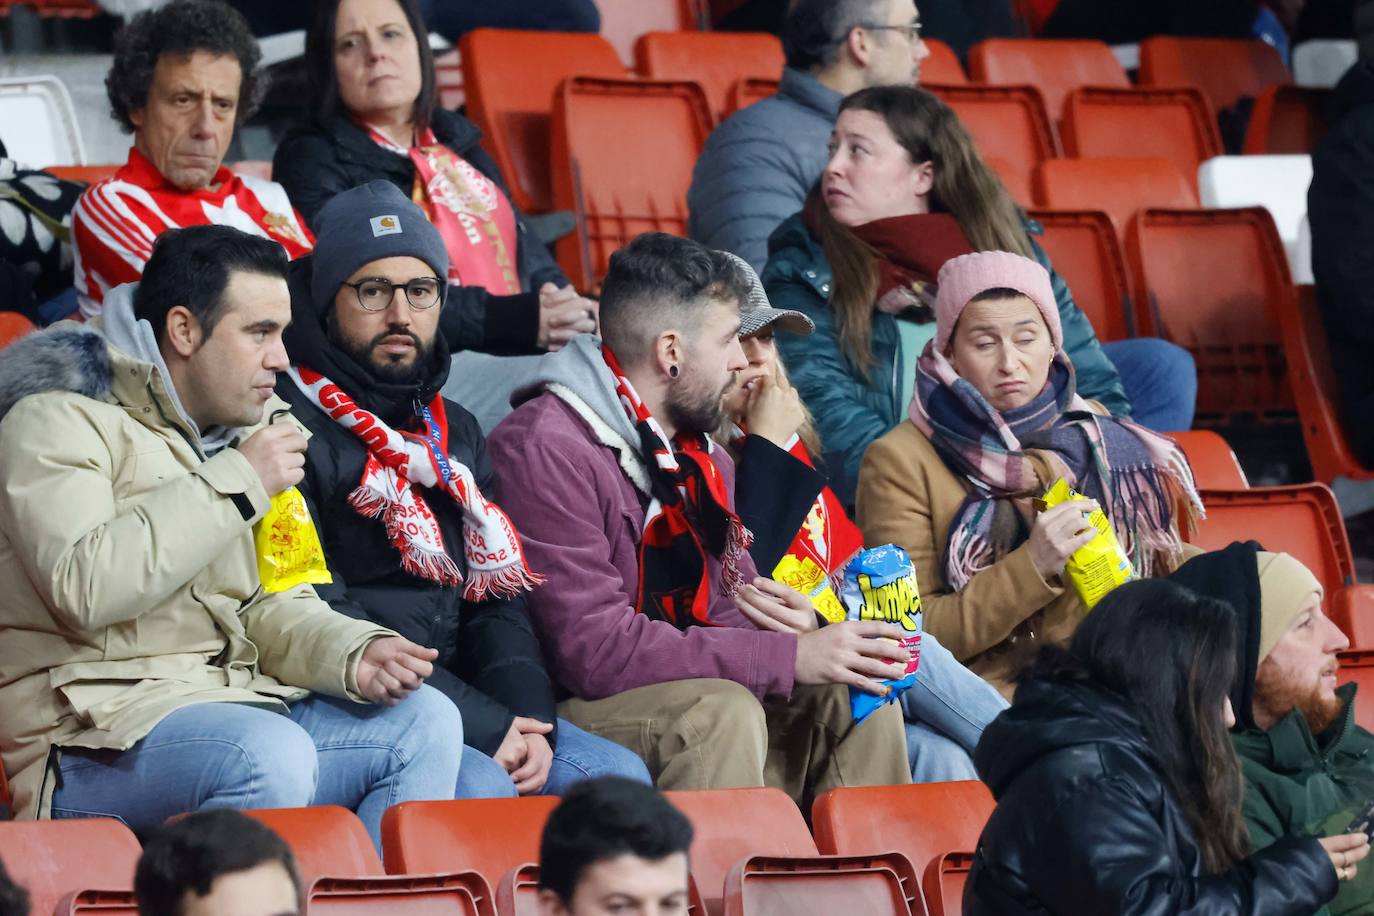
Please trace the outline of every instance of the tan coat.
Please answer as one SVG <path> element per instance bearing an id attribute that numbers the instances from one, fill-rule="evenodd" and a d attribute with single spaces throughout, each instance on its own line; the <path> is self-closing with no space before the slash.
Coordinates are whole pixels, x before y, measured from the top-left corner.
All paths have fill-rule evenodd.
<path id="1" fill-rule="evenodd" d="M 360 701 L 353 676 L 365 643 L 391 631 L 333 612 L 308 586 L 269 596 L 260 588 L 251 526 L 269 507 L 269 499 L 249 462 L 233 447 L 202 461 L 155 368 L 112 349 L 104 400 L 58 389 L 21 397 L 0 423 L 0 759 L 11 781 L 17 817 L 46 816 L 52 796 L 51 766 L 59 747 L 128 749 L 177 707 L 206 702 L 254 703 L 277 709 L 313 691 Z M 232 497 L 250 500 L 254 517 L 246 521 Z M 71 369 L 89 376 L 91 360 L 76 359 Z M 18 343 L 4 354 L 8 361 L 26 356 Z M 73 341 L 90 333 L 63 330 Z"/>

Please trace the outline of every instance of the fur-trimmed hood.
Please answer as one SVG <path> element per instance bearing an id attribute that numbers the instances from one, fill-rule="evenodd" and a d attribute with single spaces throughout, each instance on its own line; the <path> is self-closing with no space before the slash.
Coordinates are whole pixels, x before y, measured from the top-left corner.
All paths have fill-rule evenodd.
<path id="1" fill-rule="evenodd" d="M 109 344 L 101 334 L 76 322 L 63 322 L 49 328 L 26 336 L 6 347 L 0 363 L 0 421 L 23 397 L 53 391 L 68 391 L 98 400 L 111 400 L 113 374 Z"/>

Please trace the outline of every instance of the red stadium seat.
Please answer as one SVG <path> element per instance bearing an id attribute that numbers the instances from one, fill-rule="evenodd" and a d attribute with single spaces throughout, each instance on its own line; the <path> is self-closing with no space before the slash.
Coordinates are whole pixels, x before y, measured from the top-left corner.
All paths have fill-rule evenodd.
<path id="1" fill-rule="evenodd" d="M 8 820 L 13 816 L 12 803 L 12 798 L 7 778 L 4 771 L 3 764 L 0 764 L 0 821 Z"/>
<path id="2" fill-rule="evenodd" d="M 121 166 L 117 164 L 109 164 L 105 165 L 87 165 L 53 166 L 49 167 L 44 170 L 58 178 L 65 180 L 82 182 L 91 184 L 112 176 Z"/>
<path id="3" fill-rule="evenodd" d="M 329 913 L 351 916 L 355 914 L 384 913 L 402 916 L 497 916 L 495 897 L 484 877 L 474 872 L 428 876 L 395 876 L 379 878 L 320 878 L 308 887 L 306 894 L 308 912 L 313 916 Z"/>
<path id="4" fill-rule="evenodd" d="M 794 858 L 757 856 L 748 858 L 732 867 L 725 881 L 723 916 L 828 916 L 845 913 L 861 913 L 865 916 L 926 916 L 926 908 L 920 892 L 919 877 L 910 862 L 898 852 L 875 856 Z"/>
<path id="5" fill-rule="evenodd" d="M 1326 109 L 1331 93 L 1330 89 L 1277 85 L 1265 89 L 1255 101 L 1245 138 L 1243 152 L 1250 155 L 1271 154 L 1310 154 L 1327 129 Z"/>
<path id="6" fill-rule="evenodd" d="M 633 65 L 636 43 L 642 35 L 653 32 L 701 30 L 706 20 L 704 5 L 700 0 L 597 0 L 602 22 L 601 35 L 615 47 L 626 66 Z"/>
<path id="7" fill-rule="evenodd" d="M 1198 197 L 1193 183 L 1171 160 L 1156 159 L 1052 159 L 1040 164 L 1033 175 L 1033 187 L 1037 206 L 1061 210 L 1099 210 L 1107 213 L 1123 242 L 1129 222 L 1139 210 L 1149 207 L 1185 208 L 1198 206 Z"/>
<path id="8" fill-rule="evenodd" d="M 763 79 L 750 77 L 741 80 L 731 87 L 726 116 L 757 102 L 776 94 L 780 85 L 780 81 L 776 79 Z"/>
<path id="9" fill-rule="evenodd" d="M 1054 131 L 1038 90 L 1031 86 L 1006 87 L 925 85 L 953 109 L 973 139 L 984 161 L 999 160 L 1008 171 L 1001 172 L 1009 188 L 1024 187 L 1037 164 L 1057 156 L 1058 149 Z"/>
<path id="10" fill-rule="evenodd" d="M 1248 481 L 1238 460 L 1228 443 L 1216 432 L 1209 430 L 1194 430 L 1169 433 L 1168 436 L 1176 441 L 1188 459 L 1197 488 L 1211 490 L 1249 489 Z"/>
<path id="11" fill-rule="evenodd" d="M 106 818 L 0 822 L 0 861 L 12 879 L 29 892 L 31 912 L 37 914 L 53 913 L 58 902 L 73 892 L 88 889 L 128 892 L 132 890 L 134 871 L 142 849 L 131 831 L 118 820 Z"/>
<path id="12" fill-rule="evenodd" d="M 1158 336 L 1184 347 L 1193 355 L 1198 371 L 1197 423 L 1206 426 L 1246 416 L 1261 421 L 1292 422 L 1295 404 L 1285 368 L 1284 343 L 1277 323 L 1285 300 L 1294 294 L 1286 256 L 1271 214 L 1261 207 L 1224 210 L 1146 210 L 1137 216 L 1128 234 L 1127 255 L 1137 278 L 1136 329 L 1143 335 Z"/>
<path id="13" fill-rule="evenodd" d="M 573 75 L 621 77 L 626 69 L 615 49 L 603 38 L 596 35 L 510 30 L 477 29 L 459 40 L 469 116 L 483 130 L 485 147 L 495 159 L 510 188 L 513 201 L 524 211 L 544 212 L 553 208 L 549 180 L 549 127 L 557 90 L 562 80 Z"/>
<path id="14" fill-rule="evenodd" d="M 85 890 L 70 893 L 62 898 L 51 911 L 56 916 L 84 916 L 84 914 L 98 914 L 98 916 L 140 916 L 136 896 L 133 891 L 117 891 Z"/>
<path id="15" fill-rule="evenodd" d="M 999 85 L 1035 85 L 1043 95 L 1048 113 L 1056 121 L 1062 116 L 1066 96 L 1073 90 L 1086 86 L 1129 88 L 1130 83 L 1126 73 L 1106 43 L 1094 40 L 1053 40 L 999 38 L 986 40 L 973 46 L 969 54 L 969 68 L 973 81 Z"/>
<path id="16" fill-rule="evenodd" d="M 384 876 L 386 872 L 364 826 L 353 812 L 338 806 L 318 806 L 292 809 L 261 809 L 244 812 L 264 823 L 280 836 L 293 851 L 304 882 L 308 883 L 318 877 L 329 875 L 364 877 Z M 444 871 L 436 868 L 429 871 Z"/>
<path id="17" fill-rule="evenodd" d="M 1067 99 L 1061 133 L 1066 156 L 1082 158 L 1163 158 L 1173 161 L 1195 189 L 1197 168 L 1203 162 L 1224 152 L 1212 111 L 1199 91 L 1192 89 L 1088 89 L 1074 90 Z"/>
<path id="18" fill-rule="evenodd" d="M 813 808 L 813 827 L 818 848 L 826 854 L 861 855 L 893 850 L 901 851 L 922 875 L 929 864 L 951 850 L 973 849 L 995 805 L 987 786 L 975 780 L 902 786 L 859 787 L 834 789 L 818 797 Z"/>
<path id="19" fill-rule="evenodd" d="M 1374 649 L 1354 649 L 1339 654 L 1339 662 L 1338 679 L 1341 684 L 1352 683 L 1357 684 L 1357 695 L 1355 704 L 1354 717 L 1357 725 L 1367 730 L 1374 729 Z"/>
<path id="20" fill-rule="evenodd" d="M 919 80 L 922 85 L 930 84 L 945 85 L 961 85 L 967 83 L 968 79 L 957 55 L 949 45 L 937 39 L 923 37 L 922 41 L 930 54 L 920 66 Z"/>
<path id="21" fill-rule="evenodd" d="M 502 879 L 496 889 L 496 911 L 503 916 L 539 916 L 540 911 L 538 901 L 539 868 L 538 864 L 528 864 L 511 869 Z M 689 896 L 687 910 L 688 916 L 706 916 L 706 910 L 695 885 L 689 875 L 688 890 Z"/>
<path id="22" fill-rule="evenodd" d="M 922 877 L 922 888 L 930 916 L 961 916 L 963 891 L 973 860 L 973 854 L 968 852 L 951 852 L 940 856 L 929 863 Z"/>
<path id="23" fill-rule="evenodd" d="M 1023 207 L 1028 206 L 1033 199 L 1031 177 L 1024 168 L 997 157 L 984 158 L 985 165 L 995 174 L 1015 202 Z"/>
<path id="24" fill-rule="evenodd" d="M 564 81 L 554 110 L 551 153 L 554 204 L 575 214 L 578 232 L 559 241 L 556 249 L 560 265 L 576 288 L 589 291 L 598 288 L 612 253 L 643 232 L 656 231 L 685 235 L 687 214 L 686 197 L 694 166 L 711 128 L 711 113 L 704 94 L 696 83 L 577 78 Z"/>
<path id="25" fill-rule="evenodd" d="M 1044 227 L 1044 233 L 1038 240 L 1048 255 L 1056 271 L 1065 279 L 1077 304 L 1089 318 L 1099 339 L 1105 342 L 1129 338 L 1128 317 L 1130 313 L 1129 276 L 1117 233 L 1110 218 L 1100 211 L 1030 211 L 1030 216 Z"/>
<path id="26" fill-rule="evenodd" d="M 495 886 L 512 869 L 538 860 L 540 836 L 547 818 L 560 799 L 554 797 L 538 796 L 525 798 L 419 802 L 407 802 L 389 808 L 383 815 L 382 836 L 385 863 L 389 874 L 416 874 L 464 869 L 479 871 Z"/>
<path id="27" fill-rule="evenodd" d="M 783 50 L 778 37 L 764 33 L 701 32 L 654 32 L 642 36 L 635 48 L 639 74 L 653 79 L 695 81 L 704 89 L 716 119 L 724 119 L 731 111 L 731 90 L 742 80 L 750 78 L 776 81 L 784 66 Z"/>
<path id="28" fill-rule="evenodd" d="M 36 326 L 26 317 L 16 312 L 0 312 L 0 348 L 4 347 L 23 336 L 36 330 Z M 0 788 L 3 788 L 3 779 L 0 777 Z"/>
<path id="29" fill-rule="evenodd" d="M 1291 385 L 1294 392 L 1308 454 L 1316 480 L 1330 483 L 1339 475 L 1361 480 L 1374 478 L 1374 469 L 1363 467 L 1351 450 L 1340 419 L 1337 383 L 1328 352 L 1327 339 L 1313 285 L 1298 286 L 1298 295 L 1280 301 L 1279 326 L 1284 339 Z"/>
<path id="30" fill-rule="evenodd" d="M 1201 90 L 1217 112 L 1232 107 L 1243 97 L 1257 98 L 1269 85 L 1291 83 L 1291 78 L 1278 52 L 1270 45 L 1257 39 L 1191 38 L 1156 36 L 1141 42 L 1138 82 L 1143 86 L 1173 87 L 1190 86 Z"/>

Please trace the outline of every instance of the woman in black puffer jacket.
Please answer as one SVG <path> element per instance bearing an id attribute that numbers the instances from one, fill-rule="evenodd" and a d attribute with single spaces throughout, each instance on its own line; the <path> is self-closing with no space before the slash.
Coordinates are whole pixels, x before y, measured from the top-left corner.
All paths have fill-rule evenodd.
<path id="1" fill-rule="evenodd" d="M 1160 579 L 1129 582 L 1102 600 L 1076 632 L 1068 649 L 1047 648 L 1018 690 L 1012 707 L 986 729 L 975 754 L 975 766 L 999 802 L 981 837 L 963 900 L 968 916 L 995 914 L 1251 914 L 1308 916 L 1323 907 L 1370 849 L 1363 833 L 1319 839 L 1293 836 L 1251 856 L 1241 812 L 1242 781 L 1227 730 L 1234 722 L 1229 697 L 1236 668 L 1236 621 L 1231 607 Z"/>

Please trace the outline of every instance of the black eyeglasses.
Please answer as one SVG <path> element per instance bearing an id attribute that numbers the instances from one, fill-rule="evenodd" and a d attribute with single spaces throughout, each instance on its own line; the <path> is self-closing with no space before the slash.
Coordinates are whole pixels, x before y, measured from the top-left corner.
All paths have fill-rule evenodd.
<path id="1" fill-rule="evenodd" d="M 343 283 L 354 290 L 359 304 L 367 311 L 382 311 L 389 307 L 393 300 L 395 288 L 404 288 L 408 305 L 414 310 L 426 310 L 436 305 L 440 300 L 441 285 L 439 279 L 434 277 L 422 277 L 412 279 L 403 284 L 380 278 L 368 278 L 355 283 Z"/>
<path id="2" fill-rule="evenodd" d="M 919 21 L 908 24 L 894 25 L 865 25 L 860 27 L 870 31 L 882 31 L 889 30 L 902 32 L 906 33 L 908 40 L 913 42 L 917 40 L 921 37 L 922 24 Z"/>

